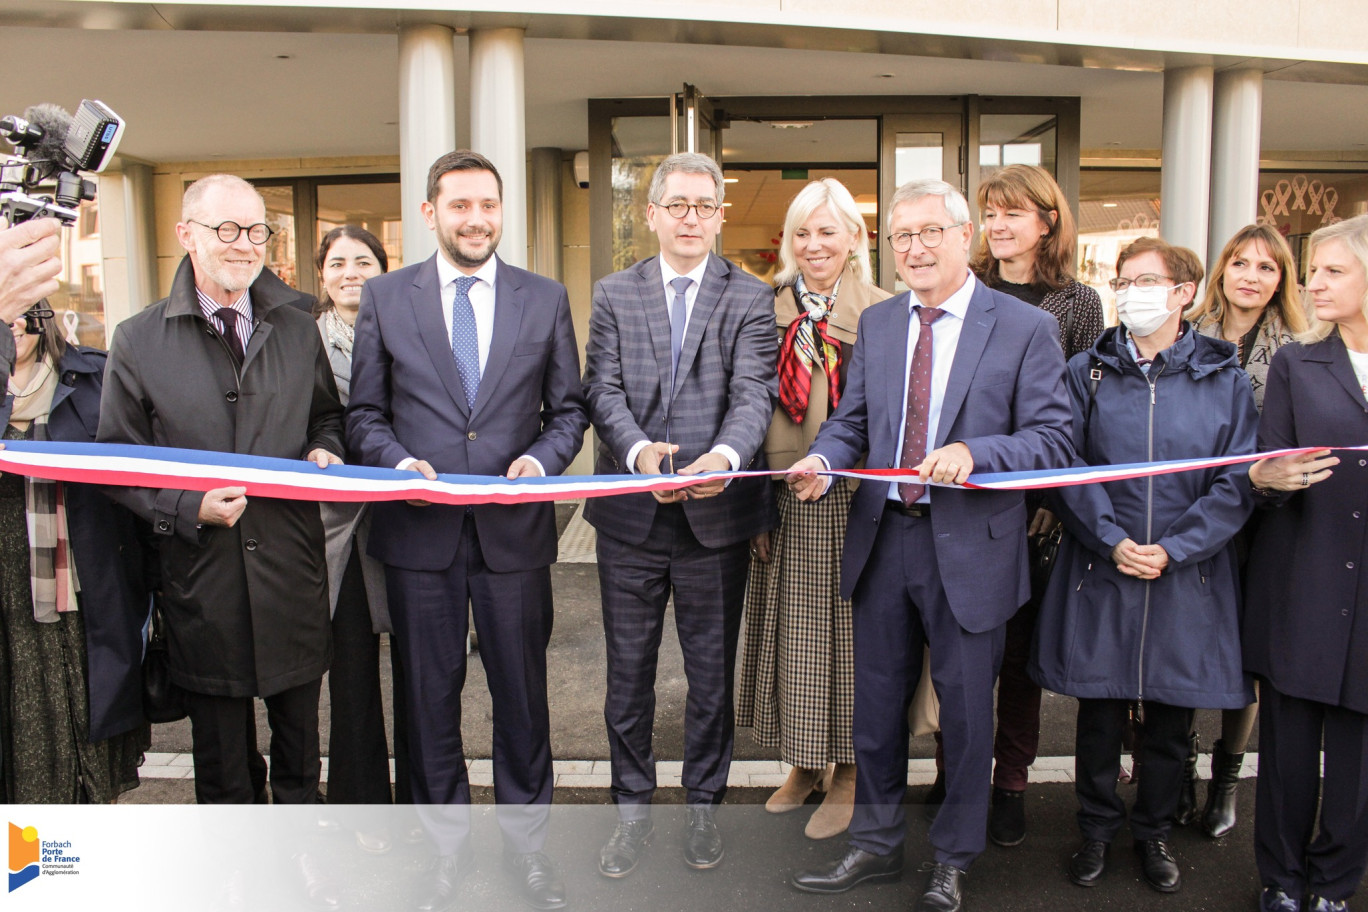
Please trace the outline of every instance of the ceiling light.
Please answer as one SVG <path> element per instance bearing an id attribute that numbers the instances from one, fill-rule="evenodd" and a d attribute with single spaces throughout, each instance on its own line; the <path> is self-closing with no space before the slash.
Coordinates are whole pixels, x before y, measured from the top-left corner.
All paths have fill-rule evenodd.
<path id="1" fill-rule="evenodd" d="M 803 129 L 813 126 L 813 121 L 770 121 L 769 125 L 776 129 Z"/>
<path id="2" fill-rule="evenodd" d="M 738 183 L 740 179 L 733 177 L 724 177 L 724 183 L 729 184 Z"/>
<path id="3" fill-rule="evenodd" d="M 1102 202 L 1102 208 L 1117 208 L 1118 204 L 1114 202 Z"/>

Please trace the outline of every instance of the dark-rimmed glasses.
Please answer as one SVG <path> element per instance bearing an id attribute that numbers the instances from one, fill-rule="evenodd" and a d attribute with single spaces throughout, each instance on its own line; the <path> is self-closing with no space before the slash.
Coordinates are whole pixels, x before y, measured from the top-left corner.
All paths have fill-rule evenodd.
<path id="1" fill-rule="evenodd" d="M 928 249 L 936 248 L 942 243 L 945 231 L 962 226 L 966 223 L 961 222 L 945 226 L 929 226 L 917 232 L 902 232 L 888 235 L 887 239 L 896 253 L 904 253 L 911 250 L 913 238 L 920 238 L 922 245 Z"/>
<path id="2" fill-rule="evenodd" d="M 264 245 L 275 232 L 265 223 L 258 223 L 248 226 L 242 226 L 232 221 L 225 221 L 216 226 L 210 225 L 191 219 L 190 222 L 210 229 L 216 232 L 218 238 L 225 243 L 234 243 L 244 231 L 250 243 L 259 246 Z"/>
<path id="3" fill-rule="evenodd" d="M 1114 292 L 1124 291 L 1133 285 L 1141 288 L 1170 287 L 1173 283 L 1172 278 L 1164 275 L 1146 273 L 1138 276 L 1133 279 L 1119 277 L 1111 279 L 1108 284 Z"/>
<path id="4" fill-rule="evenodd" d="M 690 209 L 695 210 L 699 219 L 705 220 L 716 214 L 720 207 L 712 202 L 701 202 L 694 204 L 690 204 L 682 200 L 675 200 L 667 204 L 659 202 L 654 204 L 663 209 L 676 219 L 682 219 L 686 217 Z"/>

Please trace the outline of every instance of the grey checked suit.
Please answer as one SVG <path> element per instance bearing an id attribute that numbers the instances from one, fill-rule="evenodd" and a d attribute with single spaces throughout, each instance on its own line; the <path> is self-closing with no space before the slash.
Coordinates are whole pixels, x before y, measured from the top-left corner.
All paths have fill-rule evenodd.
<path id="1" fill-rule="evenodd" d="M 747 540 L 776 523 L 764 478 L 734 482 L 716 497 L 661 506 L 649 493 L 588 502 L 585 518 L 599 531 L 599 565 L 608 653 L 608 683 L 605 710 L 613 767 L 613 795 L 624 818 L 645 816 L 655 787 L 654 757 L 651 751 L 656 661 L 667 600 L 673 593 L 677 626 L 688 678 L 683 782 L 690 804 L 716 804 L 723 798 L 733 742 L 733 676 L 748 559 Z M 655 256 L 601 280 L 594 289 L 584 380 L 591 418 L 600 441 L 595 470 L 601 474 L 631 473 L 627 455 L 638 441 L 668 441 L 680 447 L 673 464 L 680 469 L 721 443 L 737 451 L 743 469 L 755 465 L 778 398 L 772 289 L 720 257 L 710 256 L 687 326 L 672 391 L 670 325 L 659 259 Z"/>

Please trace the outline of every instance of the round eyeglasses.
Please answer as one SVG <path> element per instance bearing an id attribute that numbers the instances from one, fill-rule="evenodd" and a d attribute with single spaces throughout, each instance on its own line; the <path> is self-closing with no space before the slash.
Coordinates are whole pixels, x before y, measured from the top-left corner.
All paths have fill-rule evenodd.
<path id="1" fill-rule="evenodd" d="M 1120 292 L 1129 288 L 1133 285 L 1141 288 L 1170 287 L 1173 281 L 1171 277 L 1148 273 L 1139 275 L 1133 279 L 1125 278 L 1113 278 L 1108 283 L 1113 292 Z"/>
<path id="2" fill-rule="evenodd" d="M 673 217 L 677 219 L 682 219 L 686 217 L 690 209 L 695 210 L 699 219 L 707 219 L 713 216 L 720 208 L 717 204 L 710 202 L 701 202 L 694 204 L 690 204 L 682 200 L 676 200 L 666 204 L 657 202 L 656 205 L 664 209 Z"/>
<path id="3" fill-rule="evenodd" d="M 895 252 L 904 253 L 910 250 L 914 238 L 920 238 L 922 245 L 928 249 L 936 248 L 943 242 L 944 232 L 952 228 L 960 227 L 966 223 L 961 222 L 945 226 L 929 226 L 917 232 L 901 232 L 886 236 Z"/>
<path id="4" fill-rule="evenodd" d="M 210 229 L 216 232 L 218 238 L 225 243 L 234 243 L 244 231 L 250 243 L 259 246 L 264 245 L 275 232 L 265 223 L 258 223 L 248 226 L 242 226 L 232 221 L 225 221 L 216 226 L 209 225 L 192 219 L 193 223 Z"/>

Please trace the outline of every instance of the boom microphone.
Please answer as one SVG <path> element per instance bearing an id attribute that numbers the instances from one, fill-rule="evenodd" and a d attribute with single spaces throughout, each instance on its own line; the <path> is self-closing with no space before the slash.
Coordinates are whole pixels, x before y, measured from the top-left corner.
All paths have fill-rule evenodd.
<path id="1" fill-rule="evenodd" d="M 36 170 L 38 182 L 46 180 L 64 168 L 64 149 L 73 121 L 71 115 L 63 108 L 55 104 L 43 103 L 26 108 L 23 116 L 32 126 L 40 129 L 43 133 L 31 150 L 29 162 Z"/>

